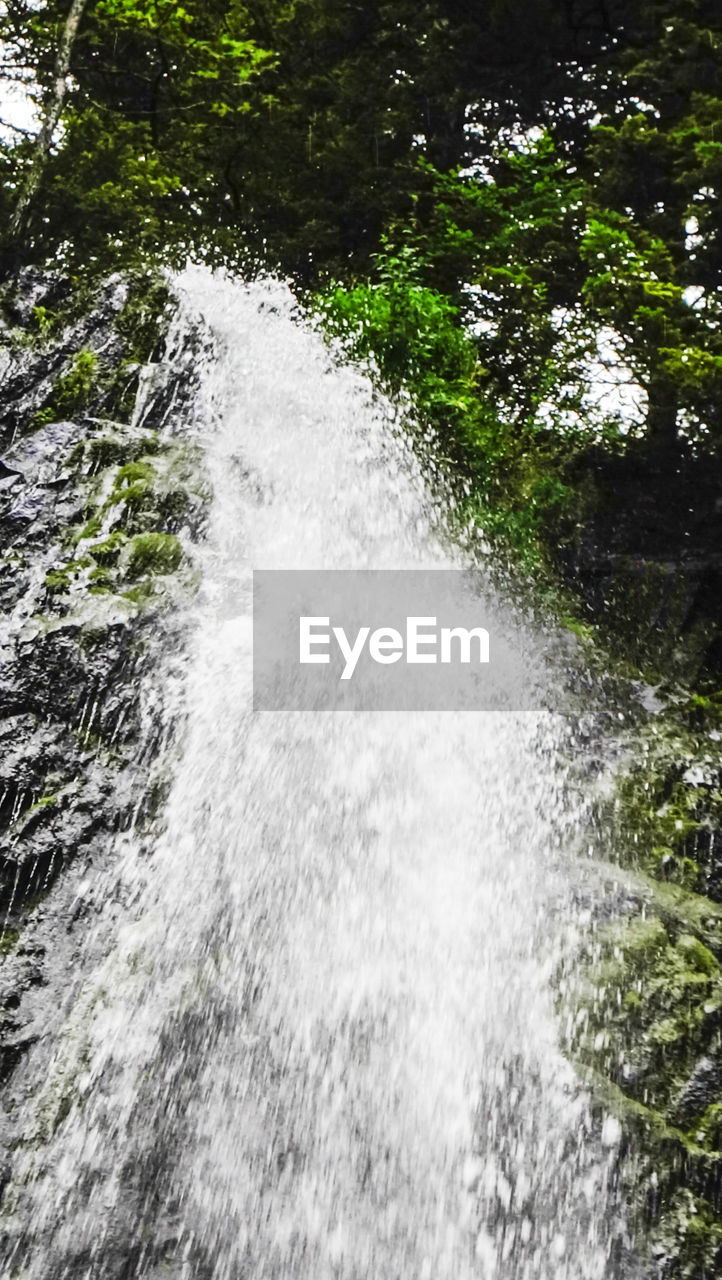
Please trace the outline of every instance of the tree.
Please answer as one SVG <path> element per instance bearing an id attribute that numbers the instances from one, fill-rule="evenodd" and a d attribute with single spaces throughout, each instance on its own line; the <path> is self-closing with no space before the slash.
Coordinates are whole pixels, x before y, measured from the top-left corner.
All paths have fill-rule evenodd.
<path id="1" fill-rule="evenodd" d="M 649 397 L 647 435 L 659 450 L 677 448 L 681 433 L 708 448 L 710 430 L 719 430 L 718 406 L 722 392 L 722 344 L 719 334 L 719 289 L 722 284 L 722 190 L 720 183 L 722 146 L 715 137 L 722 119 L 722 22 L 718 6 L 705 0 L 683 4 L 645 5 L 638 34 L 620 53 L 609 73 L 613 92 L 594 134 L 588 156 L 590 188 L 590 226 L 582 249 L 590 269 L 585 298 L 592 311 L 615 325 L 644 381 Z"/>
<path id="2" fill-rule="evenodd" d="M 79 225 L 78 255 L 99 262 L 137 252 L 183 257 L 192 249 L 216 260 L 262 260 L 306 283 L 374 278 L 374 254 L 413 251 L 424 285 L 449 298 L 460 323 L 474 323 L 485 391 L 517 430 L 561 428 L 567 419 L 548 405 L 576 406 L 582 424 L 583 384 L 600 343 L 610 343 L 648 400 L 647 422 L 631 426 L 659 449 L 676 448 L 682 436 L 707 449 L 718 425 L 722 373 L 717 294 L 722 268 L 720 202 L 721 27 L 714 0 L 541 0 L 506 0 L 474 6 L 463 0 L 192 0 L 101 0 L 84 10 L 73 39 L 54 49 L 54 31 L 71 19 L 50 0 L 41 10 L 31 10 L 24 48 L 34 49 L 45 94 L 47 127 L 33 148 L 24 142 L 6 153 L 6 199 L 32 253 L 72 255 Z M 63 144 L 49 153 L 46 137 L 62 113 Z M 58 78 L 72 51 L 72 80 Z"/>
<path id="3" fill-rule="evenodd" d="M 41 127 L 34 145 L 34 156 L 16 203 L 10 222 L 10 239 L 15 240 L 22 229 L 25 216 L 38 188 L 42 173 L 60 117 L 67 89 L 67 81 L 73 49 L 87 0 L 72 0 L 59 43 L 55 62 L 53 79 L 44 111 Z"/>
<path id="4" fill-rule="evenodd" d="M 24 249 L 40 255 L 59 242 L 71 254 L 78 227 L 83 228 L 78 257 L 103 256 L 103 249 L 159 251 L 165 236 L 168 251 L 176 241 L 189 245 L 194 236 L 197 204 L 218 191 L 218 172 L 230 124 L 250 108 L 248 85 L 272 57 L 245 36 L 243 11 L 225 4 L 180 6 L 168 0 L 101 0 L 87 8 L 75 0 L 49 74 L 47 56 L 56 17 L 53 0 L 31 20 L 30 46 L 35 49 L 46 108 L 40 135 L 32 147 L 22 143 L 12 158 L 22 174 L 10 227 L 24 232 Z M 50 140 L 61 114 L 64 128 L 62 146 L 50 154 Z M 72 54 L 72 82 L 66 80 Z"/>

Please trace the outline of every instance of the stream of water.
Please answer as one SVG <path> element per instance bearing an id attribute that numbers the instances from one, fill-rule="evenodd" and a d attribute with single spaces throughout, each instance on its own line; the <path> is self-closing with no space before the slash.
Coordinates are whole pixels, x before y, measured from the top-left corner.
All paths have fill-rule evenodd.
<path id="1" fill-rule="evenodd" d="M 552 709 L 500 712 L 253 713 L 251 701 L 251 575 L 253 568 L 444 568 L 462 563 L 435 533 L 438 514 L 395 416 L 360 372 L 339 364 L 297 315 L 285 286 L 266 283 L 243 286 L 194 270 L 178 281 L 184 301 L 174 341 L 190 315 L 202 315 L 213 339 L 201 373 L 198 425 L 214 495 L 207 538 L 197 553 L 203 582 L 193 609 L 182 742 L 160 838 L 150 862 L 128 852 L 124 866 L 126 908 L 103 959 L 83 971 L 52 1060 L 26 1110 L 5 1209 L 7 1275 L 35 1280 L 611 1280 L 625 1226 L 615 1186 L 615 1125 L 593 1124 L 586 1095 L 557 1047 L 551 978 L 562 949 L 582 926 L 574 889 L 585 807 L 566 784 L 567 725 Z M 544 654 L 520 633 L 529 681 L 545 680 Z M 489 593 L 495 629 L 518 626 Z"/>

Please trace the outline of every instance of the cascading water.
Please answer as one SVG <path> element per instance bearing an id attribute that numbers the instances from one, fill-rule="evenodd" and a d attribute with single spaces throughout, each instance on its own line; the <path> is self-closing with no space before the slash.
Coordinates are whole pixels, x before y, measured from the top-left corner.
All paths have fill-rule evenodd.
<path id="1" fill-rule="evenodd" d="M 186 313 L 203 315 L 216 347 L 203 370 L 199 417 L 214 496 L 187 672 L 185 735 L 158 846 L 149 862 L 130 847 L 121 869 L 122 923 L 106 925 L 106 956 L 82 967 L 57 1047 L 20 1119 L 14 1169 L 4 1204 L 6 1273 L 29 1280 L 167 1276 L 208 1280 L 602 1280 L 617 1274 L 614 1257 L 623 1232 L 613 1186 L 615 1151 L 594 1129 L 583 1092 L 556 1045 L 549 981 L 564 934 L 575 928 L 573 847 L 584 815 L 563 793 L 564 720 L 550 713 L 254 713 L 251 708 L 251 569 L 454 567 L 434 530 L 434 513 L 407 443 L 361 373 L 335 365 L 321 341 L 297 318 L 285 287 L 265 283 L 246 287 L 193 271 L 180 282 Z M 544 666 L 527 637 L 516 637 L 529 650 L 530 681 Z M 497 604 L 494 625 L 512 627 Z"/>

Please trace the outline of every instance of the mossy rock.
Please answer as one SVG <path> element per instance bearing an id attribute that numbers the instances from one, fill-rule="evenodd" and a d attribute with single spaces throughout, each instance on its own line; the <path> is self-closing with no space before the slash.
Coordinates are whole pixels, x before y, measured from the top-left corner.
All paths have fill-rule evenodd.
<path id="1" fill-rule="evenodd" d="M 58 801 L 58 797 L 57 793 L 42 796 L 35 802 L 30 811 L 37 809 L 49 808 L 57 805 Z"/>
<path id="2" fill-rule="evenodd" d="M 90 554 L 99 566 L 106 568 L 117 564 L 120 554 L 127 541 L 127 535 L 122 530 L 115 530 L 108 538 L 101 542 L 93 543 L 90 549 Z"/>
<path id="3" fill-rule="evenodd" d="M 93 538 L 100 533 L 102 526 L 102 522 L 100 517 L 96 515 L 89 518 L 84 525 L 70 529 L 68 532 L 68 540 L 73 547 L 79 543 L 79 542 Z"/>
<path id="4" fill-rule="evenodd" d="M 183 550 L 179 540 L 174 534 L 156 533 L 137 534 L 131 541 L 128 562 L 128 575 L 132 580 L 151 574 L 171 574 L 178 568 L 183 558 Z"/>
<path id="5" fill-rule="evenodd" d="M 60 569 L 51 570 L 46 573 L 45 580 L 45 586 L 48 592 L 53 594 L 58 593 L 63 593 L 68 590 L 73 577 L 73 571 L 71 566 L 67 566 Z"/>
<path id="6" fill-rule="evenodd" d="M 151 511 L 156 509 L 156 496 L 152 484 L 144 481 L 140 481 L 116 492 L 114 496 L 125 505 L 126 513 L 126 523 L 132 525 L 139 513 Z"/>
<path id="7" fill-rule="evenodd" d="M 51 596 L 69 593 L 85 569 L 87 594 L 113 593 L 138 606 L 159 595 L 158 587 L 147 589 L 144 580 L 173 574 L 182 563 L 184 551 L 172 527 L 181 527 L 189 511 L 203 502 L 197 470 L 200 463 L 196 453 L 174 443 L 160 446 L 157 438 L 143 435 L 131 441 L 131 457 L 127 452 L 121 431 L 117 437 L 105 436 L 88 443 L 84 452 L 96 474 L 88 481 L 83 523 L 65 530 L 62 543 L 70 557 L 66 563 L 53 568 L 47 575 L 46 585 Z M 193 589 L 190 577 L 186 574 L 183 589 Z M 187 477 L 188 489 L 184 487 L 183 477 Z"/>
<path id="8" fill-rule="evenodd" d="M 717 960 L 711 951 L 697 938 L 692 935 L 684 935 L 678 939 L 676 946 L 690 968 L 709 977 L 718 975 L 720 967 Z"/>
<path id="9" fill-rule="evenodd" d="M 694 1124 L 694 1134 L 696 1138 L 706 1149 L 722 1153 L 722 1100 L 714 1103 L 705 1111 L 700 1119 Z"/>
<path id="10" fill-rule="evenodd" d="M 91 594 L 96 594 L 112 590 L 115 584 L 115 578 L 108 570 L 100 567 L 97 567 L 90 572 L 89 577 L 90 585 L 89 590 Z"/>
<path id="11" fill-rule="evenodd" d="M 20 938 L 20 931 L 14 927 L 6 927 L 0 931 L 0 958 L 4 958 L 14 950 Z"/>
<path id="12" fill-rule="evenodd" d="M 174 300 L 170 289 L 164 277 L 155 271 L 141 271 L 130 275 L 128 294 L 124 305 L 114 322 L 116 330 L 123 340 L 127 360 L 143 364 L 150 360 L 161 345 L 167 333 Z"/>
<path id="13" fill-rule="evenodd" d="M 720 966 L 720 907 L 675 885 L 639 881 L 640 889 L 650 884 L 646 914 L 599 925 L 586 941 L 580 963 L 568 976 L 566 998 L 567 1053 L 576 1061 L 598 1105 L 618 1116 L 635 1157 L 628 1171 L 631 1216 L 640 1239 L 648 1236 L 652 1258 L 664 1259 L 663 1270 L 649 1273 L 679 1280 L 717 1279 L 722 1218 L 707 1188 L 722 1185 L 722 1101 L 708 1101 L 716 1086 L 700 1076 L 700 1069 L 719 1060 L 722 1049 L 722 973 Z"/>
<path id="14" fill-rule="evenodd" d="M 87 457 L 94 472 L 115 464 L 126 465 L 132 464 L 145 455 L 152 454 L 160 448 L 157 436 L 149 433 L 147 436 L 125 437 L 120 432 L 116 435 L 106 434 L 89 441 L 86 447 Z"/>
<path id="15" fill-rule="evenodd" d="M 154 475 L 154 469 L 152 463 L 146 459 L 139 459 L 121 466 L 115 478 L 114 489 L 119 491 L 132 486 L 139 482 L 146 482 L 152 480 Z"/>
<path id="16" fill-rule="evenodd" d="M 77 579 L 79 574 L 83 571 L 92 568 L 92 560 L 86 555 L 78 559 L 72 560 L 65 565 L 58 569 L 49 570 L 45 577 L 45 588 L 51 594 L 61 594 L 66 593 Z"/>
<path id="17" fill-rule="evenodd" d="M 675 939 L 661 920 L 657 919 L 618 924 L 601 931 L 596 955 L 588 957 L 585 973 L 579 984 L 576 1005 L 587 1013 L 574 1038 L 573 1052 L 620 1084 L 632 1098 L 663 1111 L 714 1035 L 718 1008 L 722 1007 L 722 979 L 716 957 L 697 937 L 686 933 Z"/>
<path id="18" fill-rule="evenodd" d="M 722 1221 L 710 1200 L 681 1188 L 675 1195 L 669 1208 L 662 1217 L 659 1230 L 656 1234 L 655 1251 L 662 1264 L 665 1280 L 717 1280 L 722 1272 Z"/>
<path id="19" fill-rule="evenodd" d="M 644 868 L 655 878 L 722 901 L 722 841 L 718 840 L 722 822 L 722 738 L 717 727 L 719 706 L 717 693 L 706 696 L 682 696 L 635 736 L 635 760 L 618 784 L 613 804 L 603 816 L 620 863 Z"/>
<path id="20" fill-rule="evenodd" d="M 53 387 L 48 400 L 34 415 L 30 428 L 35 429 L 49 422 L 72 418 L 85 408 L 98 388 L 101 376 L 99 359 L 94 351 L 87 349 L 82 349 L 75 354 L 67 370 L 58 378 Z"/>

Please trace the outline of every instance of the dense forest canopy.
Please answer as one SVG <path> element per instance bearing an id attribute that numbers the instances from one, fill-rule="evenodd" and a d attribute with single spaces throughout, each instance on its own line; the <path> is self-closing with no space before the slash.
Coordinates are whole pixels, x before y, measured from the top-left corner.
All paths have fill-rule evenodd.
<path id="1" fill-rule="evenodd" d="M 530 505 L 564 506 L 565 480 L 554 459 L 574 440 L 624 451 L 640 440 L 651 452 L 719 451 L 722 392 L 721 274 L 722 270 L 722 17 L 717 0 L 432 0 L 185 0 L 75 0 L 76 17 L 59 103 L 58 55 L 72 7 L 67 0 L 5 0 L 1 21 L 6 77 L 33 74 L 42 119 L 60 121 L 47 156 L 41 140 L 7 132 L 0 160 L 6 257 L 64 262 L 70 271 L 150 258 L 179 262 L 190 254 L 251 269 L 270 266 L 325 294 L 328 321 L 340 330 L 357 328 L 359 352 L 371 349 L 390 383 L 412 380 L 447 449 L 489 492 L 495 451 L 545 452 L 545 467 Z"/>

